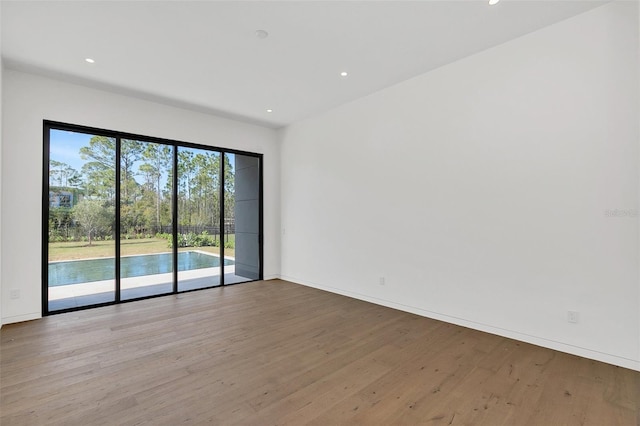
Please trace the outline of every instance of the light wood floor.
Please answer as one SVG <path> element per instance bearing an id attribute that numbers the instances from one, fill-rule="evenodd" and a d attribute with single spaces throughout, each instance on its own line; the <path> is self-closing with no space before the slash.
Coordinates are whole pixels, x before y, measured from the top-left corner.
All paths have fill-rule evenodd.
<path id="1" fill-rule="evenodd" d="M 131 425 L 236 424 L 245 425 L 298 424 L 431 425 L 639 425 L 640 373 L 608 365 L 281 281 L 268 281 L 233 286 L 48 317 L 41 320 L 4 326 L 0 332 L 0 424 L 5 425 Z"/>

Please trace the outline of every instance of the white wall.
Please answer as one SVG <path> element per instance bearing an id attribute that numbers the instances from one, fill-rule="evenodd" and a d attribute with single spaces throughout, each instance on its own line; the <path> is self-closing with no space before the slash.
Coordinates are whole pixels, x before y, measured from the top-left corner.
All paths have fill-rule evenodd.
<path id="1" fill-rule="evenodd" d="M 2 321 L 8 323 L 41 317 L 41 219 L 43 120 L 45 119 L 183 141 L 256 152 L 264 154 L 264 183 L 265 279 L 279 276 L 279 215 L 279 143 L 273 130 L 115 94 L 66 83 L 5 68 L 3 76 L 4 88 L 3 96 L 4 126 L 2 130 L 4 143 L 2 159 L 2 259 Z M 9 299 L 8 294 L 13 289 L 20 290 L 21 298 L 17 300 Z"/>
<path id="2" fill-rule="evenodd" d="M 291 126 L 282 132 L 282 278 L 459 324 L 640 370 L 640 327 L 638 233 L 638 7 L 634 2 L 607 5 L 467 58 Z M 568 324 L 567 312 L 580 311 L 579 324 Z"/>
<path id="3" fill-rule="evenodd" d="M 2 78 L 3 68 L 2 57 L 0 57 L 0 222 L 1 224 L 2 210 L 1 198 L 2 178 L 2 169 L 1 165 L 2 151 L 2 120 L 3 122 L 2 113 L 2 105 L 3 101 L 2 94 Z M 2 302 L 3 298 L 2 277 L 1 270 L 2 272 L 2 266 L 1 243 L 0 245 L 0 329 L 2 326 Z M 0 22 L 1 18 L 2 2 L 0 2 Z M 0 225 L 0 242 L 2 239 L 2 230 Z M 1 36 L 1 30 L 0 33 L 0 46 L 2 45 Z"/>

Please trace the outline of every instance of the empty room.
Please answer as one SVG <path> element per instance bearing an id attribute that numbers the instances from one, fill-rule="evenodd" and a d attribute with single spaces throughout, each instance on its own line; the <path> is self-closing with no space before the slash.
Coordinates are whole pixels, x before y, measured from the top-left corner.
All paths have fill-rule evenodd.
<path id="1" fill-rule="evenodd" d="M 636 0 L 256 1 L 36 1 L 0 0 L 0 425 L 302 425 L 640 425 L 640 5 Z"/>

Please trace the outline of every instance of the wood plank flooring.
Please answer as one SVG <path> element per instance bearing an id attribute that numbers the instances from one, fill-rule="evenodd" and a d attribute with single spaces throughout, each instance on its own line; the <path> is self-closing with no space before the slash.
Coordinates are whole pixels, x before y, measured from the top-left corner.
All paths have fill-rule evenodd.
<path id="1" fill-rule="evenodd" d="M 348 424 L 377 425 L 640 425 L 640 373 L 351 299 L 279 280 L 238 285 L 47 317 L 41 320 L 3 326 L 0 332 L 0 425 L 172 425 L 195 424 L 241 425 L 325 425 Z"/>

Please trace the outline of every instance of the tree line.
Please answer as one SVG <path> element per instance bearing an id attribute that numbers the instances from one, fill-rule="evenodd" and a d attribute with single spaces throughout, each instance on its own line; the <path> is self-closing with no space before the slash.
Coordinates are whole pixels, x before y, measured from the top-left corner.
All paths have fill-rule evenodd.
<path id="1" fill-rule="evenodd" d="M 68 164 L 52 159 L 49 164 L 49 180 L 51 193 L 69 192 L 74 197 L 72 205 L 49 206 L 49 241 L 85 239 L 90 243 L 93 239 L 113 238 L 115 218 L 116 139 L 102 136 L 92 136 L 88 145 L 79 149 L 79 157 L 85 162 L 79 171 Z M 172 228 L 173 164 L 174 146 L 122 139 L 120 149 L 120 208 L 121 238 L 150 237 Z M 221 158 L 225 160 L 224 195 L 224 222 L 233 222 L 234 212 L 234 172 L 229 157 L 216 152 L 178 147 L 178 229 L 201 230 L 217 230 L 220 222 L 220 174 Z"/>

